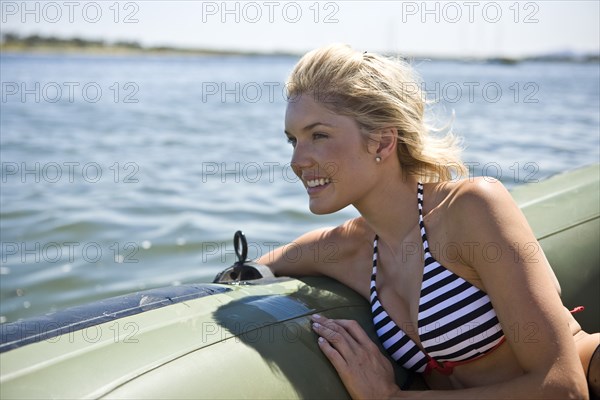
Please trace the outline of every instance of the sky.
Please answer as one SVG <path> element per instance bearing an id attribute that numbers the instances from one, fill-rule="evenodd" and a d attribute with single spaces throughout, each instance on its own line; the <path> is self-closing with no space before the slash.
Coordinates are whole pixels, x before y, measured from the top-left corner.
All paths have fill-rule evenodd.
<path id="1" fill-rule="evenodd" d="M 358 49 L 369 51 L 397 52 L 409 56 L 491 57 L 515 57 L 568 51 L 598 54 L 600 46 L 600 2 L 555 0 L 545 1 L 299 1 L 88 1 L 1 1 L 0 3 L 2 31 L 25 35 L 36 34 L 93 39 L 136 41 L 145 46 L 167 46 L 252 51 L 282 51 L 300 53 L 331 42 L 347 43 Z"/>

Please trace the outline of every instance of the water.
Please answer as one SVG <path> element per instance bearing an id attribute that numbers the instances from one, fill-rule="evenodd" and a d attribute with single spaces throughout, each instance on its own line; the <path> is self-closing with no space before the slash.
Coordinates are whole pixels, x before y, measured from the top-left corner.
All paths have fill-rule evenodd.
<path id="1" fill-rule="evenodd" d="M 291 150 L 283 134 L 284 99 L 283 84 L 296 59 L 292 57 L 118 57 L 31 55 L 2 55 L 0 69 L 2 82 L 1 143 L 2 180 L 0 197 L 1 207 L 0 322 L 6 322 L 105 297 L 153 287 L 211 280 L 217 272 L 234 261 L 231 239 L 235 230 L 243 229 L 250 240 L 250 257 L 255 257 L 314 228 L 334 225 L 358 214 L 350 208 L 330 216 L 314 216 L 308 212 L 306 194 L 289 169 Z M 436 61 L 415 63 L 431 99 L 437 100 L 436 116 L 445 123 L 455 111 L 454 130 L 465 138 L 465 156 L 475 176 L 483 173 L 499 177 L 509 188 L 599 160 L 599 64 L 526 63 L 515 65 L 501 65 Z"/>

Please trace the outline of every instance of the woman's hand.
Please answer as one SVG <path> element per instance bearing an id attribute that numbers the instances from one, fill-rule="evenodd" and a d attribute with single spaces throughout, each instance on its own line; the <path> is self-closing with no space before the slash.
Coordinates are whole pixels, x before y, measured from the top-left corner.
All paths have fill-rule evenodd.
<path id="1" fill-rule="evenodd" d="M 314 331 L 319 335 L 318 343 L 321 349 L 337 371 L 343 383 L 353 399 L 384 399 L 397 395 L 400 390 L 395 382 L 394 371 L 390 362 L 380 351 L 357 322 L 352 320 L 333 320 L 315 314 L 312 318 Z"/>

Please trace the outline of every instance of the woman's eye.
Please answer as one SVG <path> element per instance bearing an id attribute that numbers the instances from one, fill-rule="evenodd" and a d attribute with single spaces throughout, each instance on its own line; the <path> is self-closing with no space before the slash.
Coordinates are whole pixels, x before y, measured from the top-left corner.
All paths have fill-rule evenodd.
<path id="1" fill-rule="evenodd" d="M 295 147 L 297 140 L 295 138 L 289 137 L 287 138 L 287 142 L 291 144 L 294 148 Z"/>
<path id="2" fill-rule="evenodd" d="M 329 135 L 322 133 L 317 132 L 313 133 L 313 139 L 318 139 L 327 138 L 328 136 Z"/>

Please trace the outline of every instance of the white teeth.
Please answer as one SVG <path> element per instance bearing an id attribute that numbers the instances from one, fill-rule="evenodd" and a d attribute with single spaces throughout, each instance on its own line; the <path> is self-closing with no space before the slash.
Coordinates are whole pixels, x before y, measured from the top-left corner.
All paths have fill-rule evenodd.
<path id="1" fill-rule="evenodd" d="M 324 185 L 330 183 L 330 179 L 328 178 L 322 178 L 318 179 L 310 180 L 306 181 L 307 186 L 311 188 Z"/>

